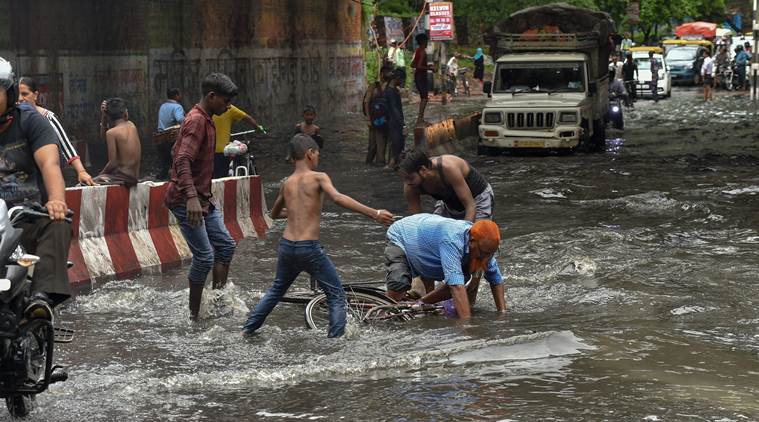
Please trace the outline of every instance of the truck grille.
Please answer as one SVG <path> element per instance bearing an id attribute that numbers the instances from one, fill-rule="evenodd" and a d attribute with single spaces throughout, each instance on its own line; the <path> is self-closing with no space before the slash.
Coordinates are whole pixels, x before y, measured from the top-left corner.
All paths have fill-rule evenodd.
<path id="1" fill-rule="evenodd" d="M 511 112 L 507 114 L 507 124 L 509 128 L 518 129 L 550 129 L 554 128 L 555 119 L 553 112 Z"/>

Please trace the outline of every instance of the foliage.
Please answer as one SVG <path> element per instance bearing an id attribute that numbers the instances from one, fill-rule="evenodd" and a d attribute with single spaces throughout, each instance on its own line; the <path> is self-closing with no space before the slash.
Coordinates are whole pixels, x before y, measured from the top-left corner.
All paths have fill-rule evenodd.
<path id="1" fill-rule="evenodd" d="M 378 10 L 378 15 L 383 16 L 410 17 L 414 17 L 418 15 L 422 5 L 417 1 L 407 0 L 377 0 L 376 2 Z"/>
<path id="2" fill-rule="evenodd" d="M 694 18 L 698 20 L 714 21 L 718 22 L 723 19 L 725 12 L 725 4 L 724 0 L 641 0 L 640 11 L 640 22 L 639 26 L 644 33 L 647 41 L 652 31 L 658 36 L 658 31 L 659 27 L 666 25 L 673 21 L 682 21 L 687 18 Z"/>
<path id="3" fill-rule="evenodd" d="M 611 15 L 621 33 L 630 27 L 626 21 L 626 10 L 631 0 L 453 0 L 456 15 L 464 17 L 475 32 L 482 33 L 504 18 L 523 8 L 562 1 L 576 6 L 605 11 Z M 646 34 L 655 34 L 663 27 L 674 21 L 681 21 L 688 19 L 719 22 L 724 18 L 726 7 L 726 0 L 640 0 L 640 19 L 639 28 Z M 416 16 L 424 0 L 362 0 L 366 2 L 375 1 L 378 7 L 377 14 L 382 15 L 409 17 Z"/>

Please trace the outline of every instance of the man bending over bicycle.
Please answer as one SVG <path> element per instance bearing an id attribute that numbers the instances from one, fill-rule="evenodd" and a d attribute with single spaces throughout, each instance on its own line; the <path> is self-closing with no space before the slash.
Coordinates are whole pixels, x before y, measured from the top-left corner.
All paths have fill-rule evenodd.
<path id="1" fill-rule="evenodd" d="M 418 276 L 428 280 L 445 280 L 445 285 L 422 297 L 421 302 L 431 304 L 452 298 L 457 313 L 460 318 L 469 318 L 479 282 L 479 273 L 484 272 L 485 279 L 489 282 L 497 311 L 504 312 L 506 308 L 503 279 L 494 256 L 500 244 L 500 234 L 498 226 L 490 220 L 480 220 L 473 224 L 468 221 L 455 220 L 431 214 L 418 214 L 396 221 L 387 232 L 388 245 L 385 249 L 387 295 L 397 301 L 409 299 L 405 294 L 410 289 L 412 277 Z M 464 285 L 470 274 L 475 274 L 476 279 L 470 284 L 468 290 Z"/>

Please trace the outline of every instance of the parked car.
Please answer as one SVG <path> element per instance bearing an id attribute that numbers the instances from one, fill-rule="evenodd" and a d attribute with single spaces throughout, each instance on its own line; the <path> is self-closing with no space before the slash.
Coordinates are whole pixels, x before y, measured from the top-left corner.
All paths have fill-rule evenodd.
<path id="1" fill-rule="evenodd" d="M 700 81 L 700 69 L 702 61 L 703 51 L 706 50 L 713 52 L 713 42 L 706 40 L 675 39 L 673 40 L 666 40 L 662 43 L 665 50 L 665 58 L 670 68 L 672 83 L 685 84 L 698 84 Z"/>
<path id="2" fill-rule="evenodd" d="M 661 48 L 657 47 L 635 47 L 632 51 L 634 61 L 638 67 L 638 74 L 637 95 L 642 98 L 647 97 L 652 97 L 653 95 L 651 88 L 652 75 L 650 69 L 651 64 L 649 53 L 651 51 L 655 52 L 653 58 L 658 61 L 661 66 L 659 71 L 657 89 L 657 94 L 660 98 L 663 97 L 667 98 L 671 96 L 672 82 L 672 76 L 669 66 Z"/>

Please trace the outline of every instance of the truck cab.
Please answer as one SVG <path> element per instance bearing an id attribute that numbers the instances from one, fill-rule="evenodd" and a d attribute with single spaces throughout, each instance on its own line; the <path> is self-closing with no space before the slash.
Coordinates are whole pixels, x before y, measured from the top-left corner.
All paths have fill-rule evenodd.
<path id="1" fill-rule="evenodd" d="M 486 83 L 486 93 L 490 98 L 483 110 L 479 130 L 478 152 L 487 153 L 495 149 L 536 149 L 571 152 L 578 148 L 594 151 L 602 150 L 605 145 L 605 123 L 609 108 L 609 84 L 608 65 L 611 46 L 608 40 L 613 31 L 613 22 L 608 14 L 560 3 L 522 9 L 496 25 L 484 37 L 494 57 L 498 57 L 489 91 Z"/>
<path id="2" fill-rule="evenodd" d="M 492 84 L 491 99 L 484 108 L 480 128 L 480 149 L 486 151 L 491 148 L 528 148 L 575 149 L 586 131 L 581 122 L 593 121 L 593 105 L 591 100 L 597 87 L 592 86 L 588 78 L 588 55 L 580 53 L 522 53 L 503 56 L 497 60 Z"/>

